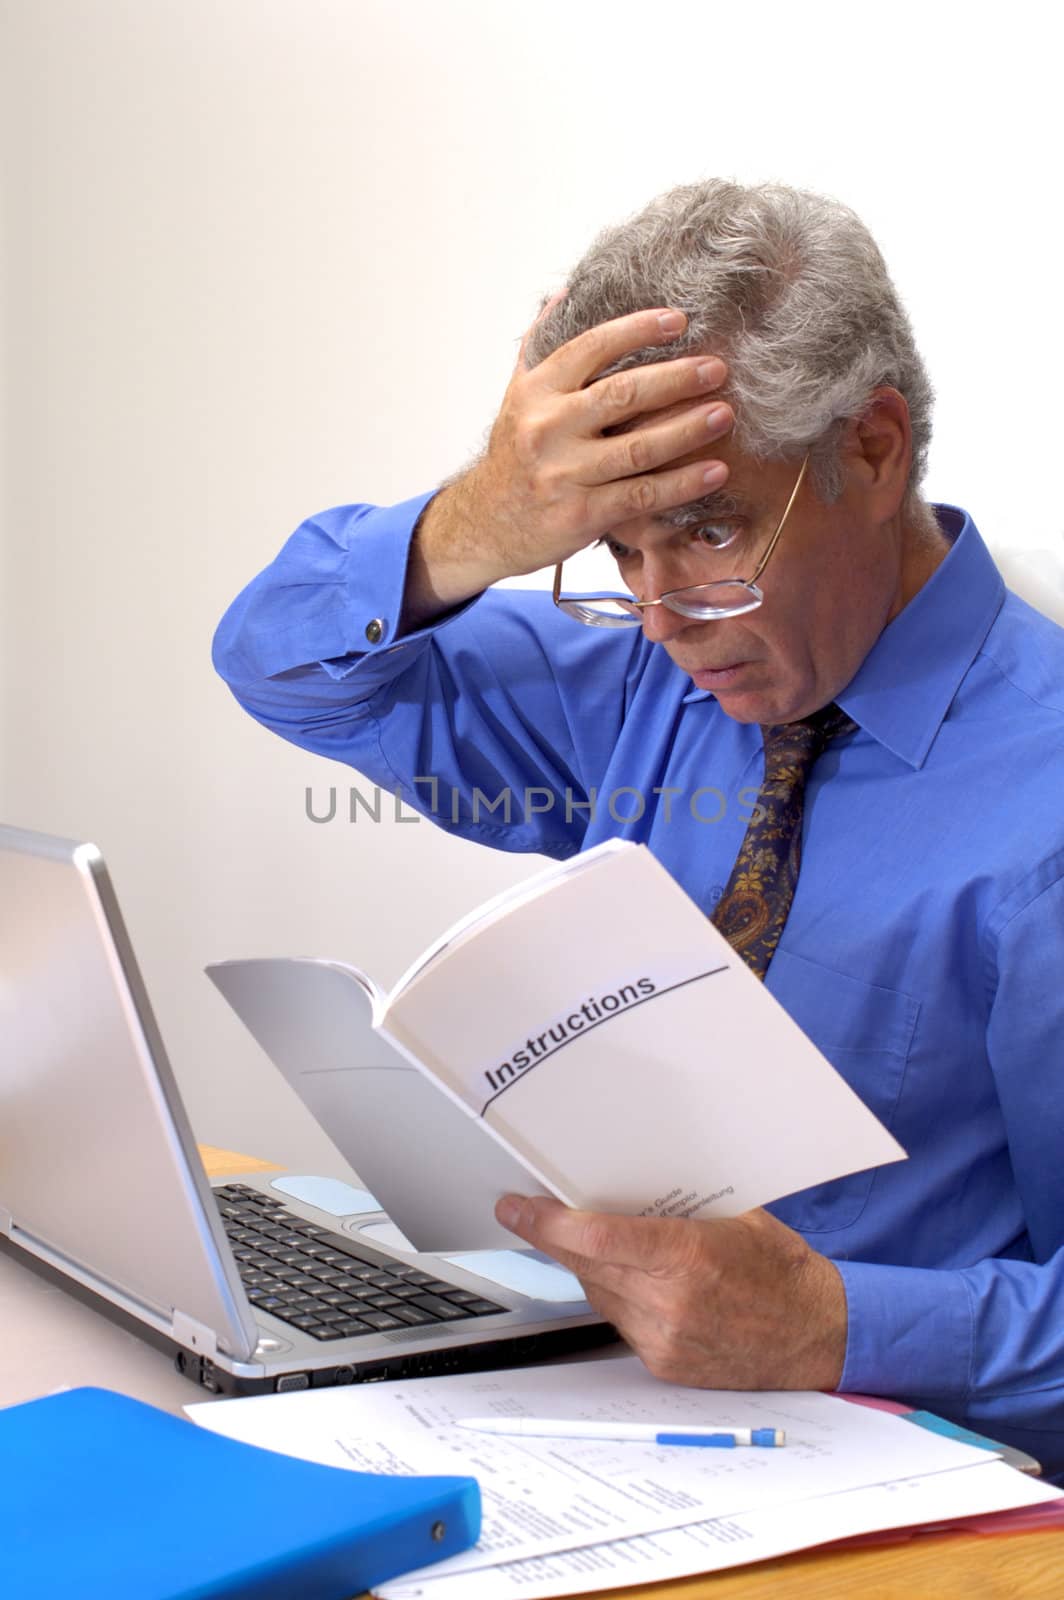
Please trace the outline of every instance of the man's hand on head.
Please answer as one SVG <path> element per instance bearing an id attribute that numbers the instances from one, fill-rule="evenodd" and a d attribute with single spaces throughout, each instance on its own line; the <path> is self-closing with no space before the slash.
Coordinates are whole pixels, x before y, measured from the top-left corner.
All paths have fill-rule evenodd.
<path id="1" fill-rule="evenodd" d="M 760 1209 L 732 1219 L 704 1221 L 629 1217 L 571 1210 L 555 1199 L 507 1196 L 495 1207 L 498 1220 L 528 1244 L 549 1254 L 577 1275 L 593 1308 L 613 1325 L 657 1378 L 694 1387 L 744 1389 L 835 1389 L 841 1378 L 846 1347 L 847 1315 L 842 1279 L 831 1261 L 812 1250 L 799 1235 Z"/>
<path id="2" fill-rule="evenodd" d="M 483 457 L 467 473 L 446 487 L 424 511 L 413 548 L 404 607 L 406 628 L 458 603 L 503 577 L 527 574 L 568 558 L 621 522 L 697 500 L 721 486 L 729 474 L 725 463 L 711 459 L 711 446 L 729 432 L 735 419 L 729 406 L 714 397 L 728 374 L 723 361 L 709 354 L 668 358 L 667 346 L 687 325 L 683 314 L 663 308 L 638 312 L 597 326 L 569 341 L 531 370 L 524 363 L 524 342 Z M 661 345 L 662 361 L 598 377 L 626 354 Z M 681 466 L 671 465 L 697 451 L 700 457 Z"/>

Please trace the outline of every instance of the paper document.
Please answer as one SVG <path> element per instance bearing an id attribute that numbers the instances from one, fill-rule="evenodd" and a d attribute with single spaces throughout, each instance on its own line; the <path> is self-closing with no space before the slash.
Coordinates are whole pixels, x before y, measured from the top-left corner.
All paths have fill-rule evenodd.
<path id="1" fill-rule="evenodd" d="M 394 1579 L 372 1590 L 382 1600 L 544 1600 L 630 1585 L 655 1583 L 765 1560 L 859 1534 L 998 1511 L 1064 1498 L 1059 1490 L 1022 1475 L 989 1455 L 983 1463 L 862 1488 L 843 1493 L 709 1520 L 657 1533 L 469 1572 L 448 1572 L 451 1563 L 442 1564 L 435 1577 L 427 1569 L 421 1576 Z"/>
<path id="2" fill-rule="evenodd" d="M 185 1408 L 196 1422 L 235 1438 L 324 1463 L 384 1473 L 472 1474 L 482 1487 L 483 1531 L 477 1547 L 432 1569 L 441 1576 L 769 1508 L 916 1475 L 986 1462 L 986 1453 L 914 1427 L 895 1417 L 819 1393 L 706 1391 L 665 1384 L 652 1377 L 635 1356 L 538 1368 L 382 1383 L 350 1388 L 193 1405 Z M 784 1427 L 789 1443 L 782 1449 L 691 1450 L 623 1442 L 476 1435 L 456 1425 L 462 1416 L 565 1416 L 589 1420 Z"/>

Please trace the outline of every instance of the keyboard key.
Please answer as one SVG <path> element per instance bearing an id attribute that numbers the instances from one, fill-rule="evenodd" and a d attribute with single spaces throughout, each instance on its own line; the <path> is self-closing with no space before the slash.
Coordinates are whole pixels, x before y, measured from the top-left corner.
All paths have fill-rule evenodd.
<path id="1" fill-rule="evenodd" d="M 403 1302 L 397 1302 L 393 1308 L 391 1314 L 405 1324 L 410 1325 L 419 1325 L 434 1324 L 437 1320 L 431 1313 L 419 1307 Z"/>
<path id="2" fill-rule="evenodd" d="M 416 1306 L 432 1313 L 437 1320 L 447 1321 L 463 1318 L 470 1314 L 467 1308 L 453 1305 L 440 1297 L 427 1294 L 423 1294 L 415 1299 L 407 1301 L 406 1304 Z"/>
<path id="3" fill-rule="evenodd" d="M 356 1317 L 350 1317 L 345 1321 L 333 1324 L 337 1332 L 346 1337 L 354 1336 L 372 1331 L 366 1322 Z"/>
<path id="4" fill-rule="evenodd" d="M 465 1303 L 466 1310 L 477 1315 L 483 1315 L 501 1312 L 507 1309 L 486 1299 L 478 1299 Z"/>
<path id="5" fill-rule="evenodd" d="M 404 1324 L 394 1316 L 386 1312 L 368 1309 L 362 1313 L 363 1320 L 376 1330 L 385 1331 L 402 1327 Z"/>

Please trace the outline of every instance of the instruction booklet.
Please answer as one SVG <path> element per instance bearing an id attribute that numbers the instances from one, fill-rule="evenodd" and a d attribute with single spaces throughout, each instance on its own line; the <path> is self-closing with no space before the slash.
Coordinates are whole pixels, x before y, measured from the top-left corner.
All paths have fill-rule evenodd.
<path id="1" fill-rule="evenodd" d="M 485 1249 L 503 1241 L 490 1204 L 505 1189 L 553 1194 L 573 1207 L 652 1217 L 724 1218 L 852 1172 L 905 1158 L 903 1150 L 646 847 L 611 840 L 500 894 L 450 928 L 385 994 L 362 971 L 336 962 L 226 963 L 207 969 L 324 1127 L 417 1249 Z M 297 989 L 286 987 L 286 971 L 305 988 L 306 970 L 356 999 L 367 1024 L 359 1031 L 354 1010 L 331 1040 L 323 1036 L 330 996 L 307 993 L 301 1021 Z M 419 1215 L 404 1216 L 403 1193 L 381 1193 L 420 1134 L 425 1142 L 414 1173 L 391 1188 L 422 1191 Z M 259 985 L 276 1014 L 265 1020 L 240 983 L 260 966 Z M 373 1099 L 366 1100 L 368 1066 L 376 1073 Z M 381 1159 L 390 1138 L 396 1142 L 389 1164 Z"/>

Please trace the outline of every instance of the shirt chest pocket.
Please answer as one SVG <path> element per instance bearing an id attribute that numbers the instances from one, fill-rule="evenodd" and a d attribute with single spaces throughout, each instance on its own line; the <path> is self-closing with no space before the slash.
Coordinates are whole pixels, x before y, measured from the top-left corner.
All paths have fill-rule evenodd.
<path id="1" fill-rule="evenodd" d="M 892 1132 L 919 1011 L 919 1003 L 907 994 L 859 980 L 780 949 L 773 957 L 766 986 L 879 1120 Z M 798 1192 L 768 1207 L 780 1220 L 804 1234 L 824 1233 L 852 1226 L 864 1212 L 875 1180 L 876 1169 L 870 1169 Z"/>

